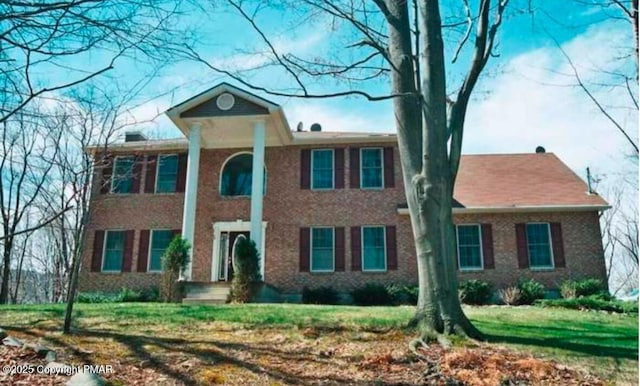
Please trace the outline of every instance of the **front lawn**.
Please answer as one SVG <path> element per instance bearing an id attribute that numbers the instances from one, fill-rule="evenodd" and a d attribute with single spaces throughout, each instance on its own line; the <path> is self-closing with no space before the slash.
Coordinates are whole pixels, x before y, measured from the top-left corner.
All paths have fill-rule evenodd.
<path id="1" fill-rule="evenodd" d="M 413 307 L 366 307 L 287 305 L 248 305 L 192 306 L 151 303 L 122 303 L 118 304 L 76 304 L 76 334 L 68 337 L 59 335 L 64 309 L 63 305 L 5 306 L 0 309 L 0 326 L 18 336 L 34 339 L 43 337 L 49 345 L 65 347 L 86 361 L 111 363 L 115 360 L 160 369 L 165 376 L 186 384 L 210 383 L 215 381 L 230 382 L 229 373 L 245 378 L 251 376 L 256 383 L 291 383 L 303 374 L 291 369 L 296 376 L 290 379 L 278 372 L 269 376 L 267 360 L 275 367 L 279 360 L 301 368 L 310 383 L 313 376 L 305 373 L 321 366 L 331 358 L 337 358 L 340 350 L 351 358 L 344 363 L 345 374 L 359 374 L 371 353 L 390 350 L 386 361 L 406 351 L 406 344 L 414 334 L 404 328 L 413 313 Z M 536 357 L 554 360 L 573 368 L 584 368 L 604 379 L 622 384 L 638 384 L 638 315 L 629 315 L 531 307 L 465 307 L 470 318 L 486 335 L 491 350 L 501 346 L 529 353 Z M 250 362 L 251 366 L 237 370 L 240 362 Z M 192 371 L 188 365 L 192 359 L 198 361 Z M 347 378 L 355 383 L 359 379 Z M 220 365 L 226 370 L 220 373 Z"/>

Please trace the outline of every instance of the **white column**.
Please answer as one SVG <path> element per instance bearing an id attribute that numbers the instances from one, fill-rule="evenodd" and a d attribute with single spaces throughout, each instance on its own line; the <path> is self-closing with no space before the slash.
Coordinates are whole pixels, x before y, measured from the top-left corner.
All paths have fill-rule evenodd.
<path id="1" fill-rule="evenodd" d="M 185 197 L 183 209 L 183 214 L 182 237 L 188 241 L 191 246 L 189 263 L 184 272 L 181 273 L 180 280 L 191 280 L 192 275 L 194 244 L 195 216 L 196 212 L 197 190 L 199 167 L 201 132 L 201 126 L 198 122 L 190 126 L 189 137 L 189 147 L 186 178 Z"/>
<path id="2" fill-rule="evenodd" d="M 263 244 L 262 235 L 263 237 L 263 225 L 262 221 L 263 205 L 264 181 L 264 161 L 265 139 L 265 121 L 255 121 L 253 129 L 254 133 L 252 176 L 251 205 L 251 218 L 250 237 L 255 243 L 259 251 Z M 261 256 L 261 268 L 264 269 L 264 256 Z"/>

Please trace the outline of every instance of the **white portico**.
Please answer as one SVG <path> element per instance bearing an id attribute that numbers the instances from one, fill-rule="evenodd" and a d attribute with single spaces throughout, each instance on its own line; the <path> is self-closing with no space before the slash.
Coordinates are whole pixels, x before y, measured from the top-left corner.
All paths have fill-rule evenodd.
<path id="1" fill-rule="evenodd" d="M 263 219 L 263 203 L 265 159 L 265 147 L 282 146 L 292 143 L 292 136 L 282 109 L 278 105 L 228 84 L 222 83 L 169 109 L 166 114 L 189 140 L 185 195 L 183 214 L 182 236 L 192 245 L 190 263 L 181 278 L 188 281 L 192 280 L 194 255 L 198 253 L 198 243 L 208 243 L 212 241 L 214 246 L 211 280 L 216 282 L 220 277 L 220 262 L 216 263 L 215 255 L 220 252 L 223 245 L 220 240 L 221 232 L 249 230 L 251 238 L 260 250 L 262 275 L 264 279 L 265 247 L 266 223 Z M 198 184 L 202 179 L 200 172 L 200 149 L 220 149 L 222 148 L 250 148 L 252 152 L 252 166 L 250 200 L 250 217 L 248 222 L 241 218 L 234 222 L 208 224 L 210 229 L 214 228 L 208 240 L 196 240 L 203 235 L 196 233 Z"/>

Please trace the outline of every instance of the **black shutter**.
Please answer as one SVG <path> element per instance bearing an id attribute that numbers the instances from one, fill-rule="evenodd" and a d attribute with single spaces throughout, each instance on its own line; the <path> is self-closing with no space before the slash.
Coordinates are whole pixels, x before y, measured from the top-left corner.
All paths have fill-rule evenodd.
<path id="1" fill-rule="evenodd" d="M 492 225 L 490 224 L 481 224 L 482 249 L 484 262 L 483 263 L 484 269 L 495 269 L 494 250 L 493 246 Z"/>
<path id="2" fill-rule="evenodd" d="M 300 228 L 299 249 L 299 266 L 300 272 L 309 272 L 310 268 L 310 228 L 306 227 Z"/>
<path id="3" fill-rule="evenodd" d="M 391 188 L 395 187 L 394 174 L 394 147 L 384 147 L 384 182 L 385 188 Z"/>
<path id="4" fill-rule="evenodd" d="M 301 149 L 300 176 L 300 185 L 301 189 L 310 189 L 311 179 L 311 149 Z"/>
<path id="5" fill-rule="evenodd" d="M 351 265 L 352 271 L 362 271 L 361 241 L 361 227 L 351 227 Z"/>
<path id="6" fill-rule="evenodd" d="M 140 233 L 139 248 L 137 266 L 137 272 L 147 272 L 148 264 L 149 248 L 150 234 L 150 230 L 141 230 Z"/>
<path id="7" fill-rule="evenodd" d="M 345 227 L 337 227 L 334 229 L 335 235 L 335 243 L 334 247 L 335 251 L 335 272 L 345 271 Z"/>
<path id="8" fill-rule="evenodd" d="M 360 189 L 360 148 L 351 147 L 349 157 L 350 188 Z"/>
<path id="9" fill-rule="evenodd" d="M 344 148 L 338 148 L 334 150 L 334 189 L 344 189 Z"/>
<path id="10" fill-rule="evenodd" d="M 562 232 L 561 223 L 557 222 L 552 222 L 554 223 L 550 223 L 550 228 L 552 247 L 553 251 L 554 265 L 557 268 L 562 268 L 566 267 L 566 263 L 565 259 Z"/>
<path id="11" fill-rule="evenodd" d="M 151 155 L 147 157 L 147 158 L 145 185 L 144 193 L 154 193 L 155 191 L 156 174 L 156 170 L 158 163 L 158 155 Z"/>
<path id="12" fill-rule="evenodd" d="M 396 270 L 398 267 L 397 255 L 396 238 L 396 226 L 386 226 L 386 242 L 387 264 L 387 270 Z"/>
<path id="13" fill-rule="evenodd" d="M 105 232 L 104 230 L 98 230 L 94 232 L 93 255 L 92 253 L 91 270 L 93 272 L 100 272 L 101 270 L 103 251 Z"/>
<path id="14" fill-rule="evenodd" d="M 521 270 L 529 267 L 529 261 L 527 241 L 526 232 L 526 224 L 522 223 L 517 223 L 519 224 L 515 224 L 516 234 L 517 254 L 518 262 L 518 266 Z"/>

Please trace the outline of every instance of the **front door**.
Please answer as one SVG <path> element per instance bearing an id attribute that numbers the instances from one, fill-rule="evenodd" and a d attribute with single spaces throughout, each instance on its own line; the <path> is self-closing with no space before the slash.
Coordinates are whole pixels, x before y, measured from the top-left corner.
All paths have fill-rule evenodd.
<path id="1" fill-rule="evenodd" d="M 218 276 L 217 281 L 231 281 L 233 278 L 234 267 L 233 269 L 233 259 L 236 245 L 241 235 L 249 239 L 250 232 L 246 231 L 224 231 L 220 233 L 220 239 L 218 255 L 219 260 L 218 263 Z"/>

